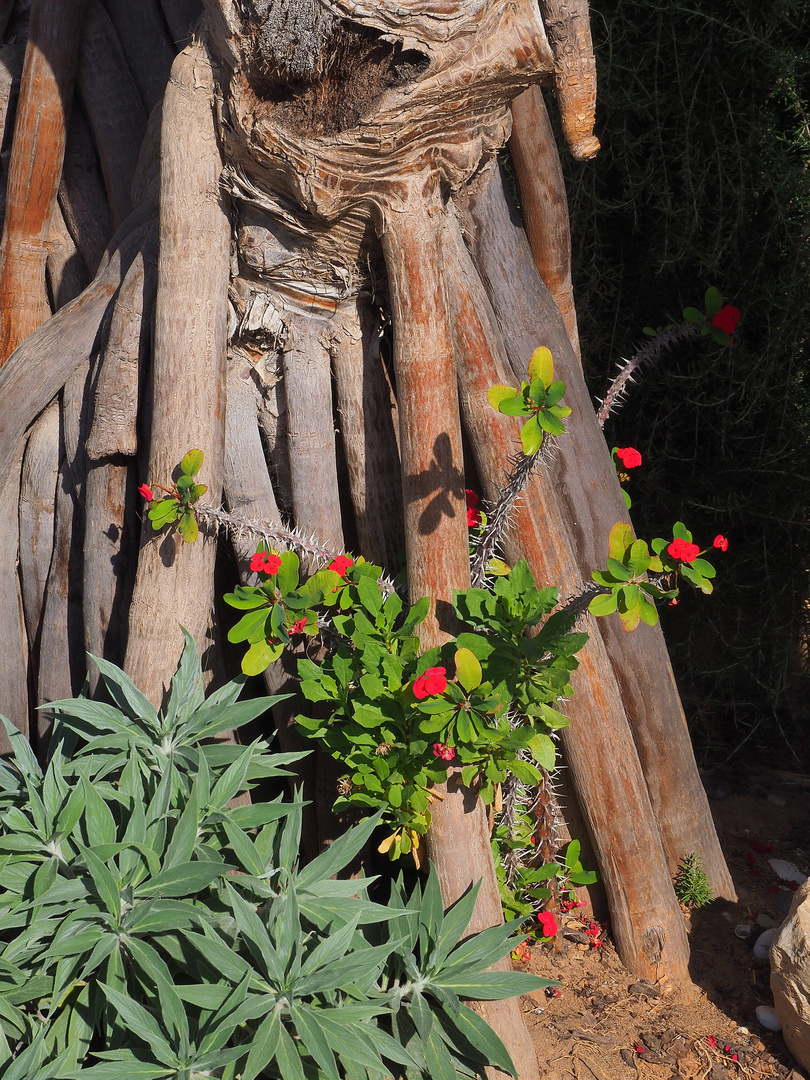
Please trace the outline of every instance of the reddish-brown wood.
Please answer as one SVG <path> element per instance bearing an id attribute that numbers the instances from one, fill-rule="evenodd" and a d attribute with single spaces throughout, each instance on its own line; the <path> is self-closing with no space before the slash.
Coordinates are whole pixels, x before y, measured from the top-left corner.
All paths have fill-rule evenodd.
<path id="1" fill-rule="evenodd" d="M 640 977 L 655 978 L 665 974 L 681 979 L 687 979 L 689 951 L 681 913 L 665 863 L 660 836 L 619 691 L 604 647 L 597 635 L 580 655 L 580 669 L 572 681 L 580 693 L 565 706 L 573 725 L 561 732 L 568 762 L 598 856 L 611 912 L 612 929 L 622 960 Z M 466 272 L 452 279 L 451 292 L 464 417 L 486 498 L 495 501 L 510 459 L 519 443 L 520 420 L 496 415 L 486 403 L 486 391 L 492 384 L 515 382 L 503 356 L 488 299 L 464 246 L 459 228 L 446 234 L 445 263 L 458 262 Z M 541 474 L 533 481 L 520 502 L 505 553 L 510 562 L 525 557 L 539 584 L 560 584 L 565 591 L 578 592 L 582 584 L 571 527 L 556 496 L 556 484 Z"/>
<path id="2" fill-rule="evenodd" d="M 554 355 L 557 375 L 567 383 L 566 401 L 574 410 L 553 459 L 547 483 L 553 490 L 564 527 L 570 530 L 572 564 L 582 580 L 589 581 L 591 569 L 604 565 L 607 554 L 607 535 L 614 522 L 628 518 L 621 491 L 576 358 L 573 354 L 559 312 L 538 280 L 523 231 L 512 223 L 500 179 L 495 177 L 472 198 L 468 223 L 474 260 L 484 276 L 515 379 L 525 370 L 527 358 L 538 344 L 546 344 Z M 657 815 L 668 866 L 673 870 L 686 853 L 699 851 L 716 894 L 733 900 L 735 892 L 719 843 L 697 769 L 660 627 L 629 636 L 601 619 L 590 621 L 590 632 L 604 640 L 645 772 L 645 778 Z M 563 573 L 556 577 L 551 566 L 549 580 L 575 591 L 579 585 Z M 578 787 L 583 804 L 591 797 Z"/>
<path id="3" fill-rule="evenodd" d="M 559 308 L 575 353 L 579 356 L 579 341 L 571 275 L 571 243 L 567 196 L 557 147 L 541 88 L 533 85 L 514 99 L 511 106 L 513 125 L 508 146 L 520 195 L 522 217 L 533 256 L 540 276 Z"/>
<path id="4" fill-rule="evenodd" d="M 4 363 L 16 347 L 51 315 L 45 283 L 46 244 L 61 173 L 85 0 L 33 0 L 6 192 L 6 210 L 0 249 L 0 364 Z"/>

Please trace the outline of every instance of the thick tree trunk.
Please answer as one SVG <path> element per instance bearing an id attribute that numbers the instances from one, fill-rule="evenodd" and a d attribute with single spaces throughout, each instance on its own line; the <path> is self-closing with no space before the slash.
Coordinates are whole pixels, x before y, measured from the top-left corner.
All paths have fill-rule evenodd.
<path id="1" fill-rule="evenodd" d="M 175 475 L 183 455 L 194 446 L 203 450 L 210 502 L 219 502 L 223 476 L 227 311 L 231 224 L 223 206 L 219 186 L 222 163 L 213 116 L 213 72 L 203 46 L 192 45 L 176 58 L 164 101 L 161 169 L 160 238 L 152 378 L 152 421 L 147 476 L 158 484 Z M 125 670 L 153 701 L 159 704 L 184 646 L 180 625 L 187 627 L 202 652 L 213 599 L 214 540 L 203 536 L 197 544 L 185 544 L 170 532 L 156 536 L 145 520 L 130 614 Z"/>

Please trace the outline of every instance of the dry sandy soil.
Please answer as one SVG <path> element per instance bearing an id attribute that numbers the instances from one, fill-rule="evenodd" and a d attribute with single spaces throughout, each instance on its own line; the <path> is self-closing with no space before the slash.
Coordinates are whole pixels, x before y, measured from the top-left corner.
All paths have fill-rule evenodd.
<path id="1" fill-rule="evenodd" d="M 751 948 L 761 930 L 781 922 L 792 895 L 770 868 L 768 858 L 784 859 L 810 873 L 810 777 L 775 770 L 739 771 L 728 794 L 710 803 L 739 896 L 737 905 L 720 900 L 686 917 L 691 939 L 693 986 L 640 983 L 623 968 L 610 941 L 609 926 L 604 929 L 605 944 L 592 948 L 575 911 L 561 918 L 564 939 L 558 952 L 548 946 L 532 948 L 529 971 L 561 981 L 560 997 L 541 991 L 522 1000 L 545 1080 L 670 1080 L 737 1080 L 759 1078 L 807 1080 L 807 1076 L 787 1050 L 781 1035 L 766 1031 L 755 1019 L 756 1006 L 771 1004 L 768 962 L 755 960 Z M 736 927 L 749 923 L 754 927 L 746 938 L 736 935 Z"/>

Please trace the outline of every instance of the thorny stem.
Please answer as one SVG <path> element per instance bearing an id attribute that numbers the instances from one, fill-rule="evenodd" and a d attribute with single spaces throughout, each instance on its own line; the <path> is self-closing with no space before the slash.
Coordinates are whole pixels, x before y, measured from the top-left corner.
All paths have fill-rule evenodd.
<path id="1" fill-rule="evenodd" d="M 631 358 L 620 365 L 619 372 L 611 384 L 597 412 L 597 420 L 601 429 L 609 416 L 620 404 L 635 371 L 644 363 L 654 363 L 660 360 L 665 354 L 697 334 L 699 329 L 695 324 L 684 322 L 659 334 L 647 344 L 638 350 Z"/>

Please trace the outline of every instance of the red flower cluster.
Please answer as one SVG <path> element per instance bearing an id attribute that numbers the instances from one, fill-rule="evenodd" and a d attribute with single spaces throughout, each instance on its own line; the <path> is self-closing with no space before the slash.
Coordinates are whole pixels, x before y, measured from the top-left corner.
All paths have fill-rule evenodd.
<path id="1" fill-rule="evenodd" d="M 275 575 L 281 567 L 281 560 L 279 556 L 275 554 L 263 552 L 257 552 L 251 557 L 250 568 L 252 572 L 258 572 L 270 575 Z"/>
<path id="2" fill-rule="evenodd" d="M 554 915 L 550 912 L 542 912 L 537 915 L 537 920 L 540 925 L 544 937 L 552 938 L 557 935 L 559 928 Z"/>
<path id="3" fill-rule="evenodd" d="M 667 548 L 667 552 L 673 559 L 677 559 L 683 562 L 688 563 L 693 563 L 700 553 L 699 547 L 695 544 L 684 540 L 680 538 L 676 538 Z"/>
<path id="4" fill-rule="evenodd" d="M 741 317 L 740 311 L 732 305 L 726 305 L 712 318 L 712 325 L 729 335 L 734 333 Z"/>
<path id="5" fill-rule="evenodd" d="M 329 564 L 328 569 L 336 572 L 342 577 L 344 577 L 348 568 L 354 564 L 354 560 L 349 556 L 344 554 L 337 557 Z"/>
<path id="6" fill-rule="evenodd" d="M 729 543 L 728 539 L 721 534 L 718 534 L 713 541 L 713 547 L 724 552 L 728 550 Z"/>
<path id="7" fill-rule="evenodd" d="M 481 523 L 481 512 L 476 508 L 480 500 L 478 495 L 471 489 L 465 489 L 467 512 L 467 523 L 469 528 L 477 528 Z"/>
<path id="8" fill-rule="evenodd" d="M 436 742 L 438 743 L 433 744 L 433 753 L 436 758 L 447 761 L 452 760 L 455 755 L 455 749 L 451 746 Z"/>
<path id="9" fill-rule="evenodd" d="M 603 942 L 601 938 L 601 929 L 596 922 L 591 921 L 584 930 L 585 934 L 590 938 L 590 942 L 591 948 L 597 948 L 603 945 Z"/>
<path id="10" fill-rule="evenodd" d="M 446 671 L 445 667 L 434 667 L 426 670 L 414 683 L 413 690 L 415 697 L 421 700 L 429 696 L 441 695 L 447 687 Z"/>
<path id="11" fill-rule="evenodd" d="M 139 494 L 148 502 L 152 501 L 154 497 L 154 493 L 150 487 L 145 483 L 138 488 Z"/>
<path id="12" fill-rule="evenodd" d="M 631 469 L 642 465 L 642 456 L 639 451 L 631 447 L 621 448 L 616 450 L 616 455 L 622 462 L 623 466 L 627 469 Z"/>
<path id="13" fill-rule="evenodd" d="M 302 617 L 302 618 L 294 622 L 289 631 L 290 634 L 294 634 L 303 633 L 307 623 L 307 617 Z"/>
<path id="14" fill-rule="evenodd" d="M 574 909 L 587 906 L 585 901 L 578 901 L 574 898 L 569 898 L 560 901 L 559 908 L 562 913 L 567 913 Z"/>

